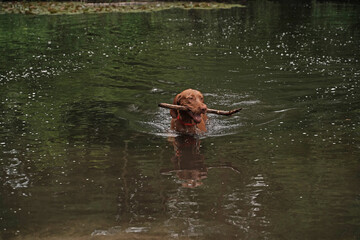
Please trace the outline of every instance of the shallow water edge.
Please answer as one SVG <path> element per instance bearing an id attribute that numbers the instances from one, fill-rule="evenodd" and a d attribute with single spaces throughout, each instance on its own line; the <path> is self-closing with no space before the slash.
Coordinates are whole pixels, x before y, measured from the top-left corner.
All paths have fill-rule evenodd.
<path id="1" fill-rule="evenodd" d="M 199 2 L 195 3 L 189 2 L 130 2 L 108 3 L 95 3 L 73 2 L 5 2 L 0 4 L 0 14 L 16 14 L 39 15 L 52 15 L 75 14 L 107 13 L 118 12 L 124 13 L 129 12 L 149 12 L 165 10 L 175 8 L 188 10 L 193 9 L 205 9 L 209 10 L 214 9 L 228 9 L 236 7 L 246 7 L 243 5 L 237 4 L 206 2 Z"/>

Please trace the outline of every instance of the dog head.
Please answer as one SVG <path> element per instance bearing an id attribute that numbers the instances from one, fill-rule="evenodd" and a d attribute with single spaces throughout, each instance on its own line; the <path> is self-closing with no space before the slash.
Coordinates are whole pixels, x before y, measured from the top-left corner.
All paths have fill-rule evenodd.
<path id="1" fill-rule="evenodd" d="M 202 118 L 201 114 L 205 114 L 207 110 L 207 106 L 204 102 L 204 98 L 202 93 L 196 90 L 191 89 L 187 89 L 177 95 L 174 99 L 173 104 L 175 105 L 179 105 L 187 107 L 187 111 L 170 110 L 170 113 L 173 118 L 177 118 L 179 114 L 184 114 L 191 118 L 194 122 L 199 123 L 201 122 Z"/>

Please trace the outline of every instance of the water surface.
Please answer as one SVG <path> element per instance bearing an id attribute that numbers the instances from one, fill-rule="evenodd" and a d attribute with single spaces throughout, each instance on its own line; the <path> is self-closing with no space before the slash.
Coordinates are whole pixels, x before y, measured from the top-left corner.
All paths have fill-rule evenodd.
<path id="1" fill-rule="evenodd" d="M 169 239 L 358 239 L 360 235 L 359 187 L 360 121 L 360 62 L 359 6 L 350 4 L 316 3 L 295 6 L 258 0 L 247 7 L 222 10 L 170 10 L 153 13 L 110 14 L 65 16 L 42 16 L 0 15 L 0 22 L 0 239 L 87 239 L 91 238 L 118 239 L 144 238 Z M 171 117 L 168 111 L 157 107 L 158 102 L 172 102 L 174 95 L 188 87 L 202 91 L 208 107 L 221 109 L 244 108 L 233 117 L 210 115 L 207 134 L 195 137 L 181 136 L 169 131 Z"/>

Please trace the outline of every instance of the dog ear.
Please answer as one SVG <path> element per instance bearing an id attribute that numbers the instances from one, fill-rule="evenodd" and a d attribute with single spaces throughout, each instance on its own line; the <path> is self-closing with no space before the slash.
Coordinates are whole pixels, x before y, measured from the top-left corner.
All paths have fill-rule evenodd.
<path id="1" fill-rule="evenodd" d="M 180 100 L 182 96 L 179 94 L 174 98 L 173 103 L 174 105 L 178 105 L 180 104 Z M 178 110 L 172 110 L 174 109 L 170 110 L 170 114 L 172 117 L 173 118 L 177 118 L 178 114 Z"/>

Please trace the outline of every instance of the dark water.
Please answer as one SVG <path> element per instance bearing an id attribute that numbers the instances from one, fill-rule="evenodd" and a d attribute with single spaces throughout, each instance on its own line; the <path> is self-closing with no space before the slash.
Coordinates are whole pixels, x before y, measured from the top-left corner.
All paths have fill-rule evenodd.
<path id="1" fill-rule="evenodd" d="M 360 223 L 359 159 L 360 151 L 360 5 L 311 2 L 301 6 L 262 1 L 253 2 L 245 9 L 202 11 L 171 10 L 152 13 L 57 16 L 0 15 L 0 239 L 98 239 L 129 239 L 134 238 L 173 239 L 360 239 Z M 158 102 L 171 102 L 175 94 L 187 88 L 198 89 L 204 93 L 207 105 L 212 108 L 226 109 L 244 107 L 240 113 L 230 118 L 211 115 L 206 135 L 193 137 L 178 136 L 169 131 L 170 119 L 169 111 L 157 107 Z"/>

